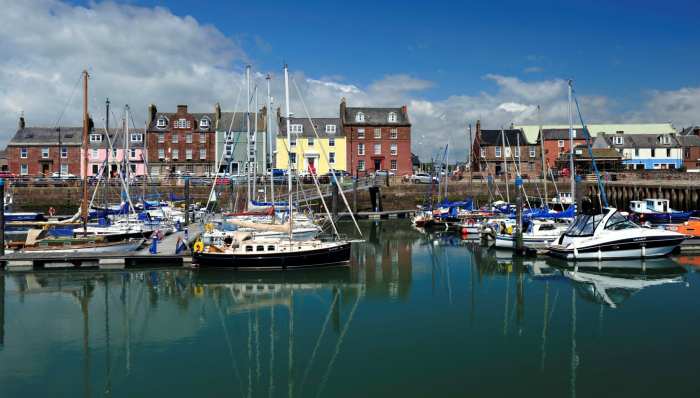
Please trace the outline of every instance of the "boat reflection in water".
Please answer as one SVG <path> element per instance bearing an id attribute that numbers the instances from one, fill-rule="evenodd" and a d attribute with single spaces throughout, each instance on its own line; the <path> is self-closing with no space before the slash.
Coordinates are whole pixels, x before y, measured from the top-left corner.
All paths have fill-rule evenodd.
<path id="1" fill-rule="evenodd" d="M 664 258 L 660 259 L 634 260 L 610 262 L 601 267 L 585 264 L 585 266 L 578 265 L 571 269 L 564 270 L 563 275 L 572 281 L 576 290 L 584 299 L 594 302 L 604 304 L 612 308 L 616 308 L 632 296 L 643 289 L 660 285 L 684 283 L 686 270 L 672 259 Z"/>

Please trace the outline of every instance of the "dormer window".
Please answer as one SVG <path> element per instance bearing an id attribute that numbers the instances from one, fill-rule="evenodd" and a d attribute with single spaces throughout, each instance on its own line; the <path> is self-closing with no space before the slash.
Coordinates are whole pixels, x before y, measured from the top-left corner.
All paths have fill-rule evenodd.
<path id="1" fill-rule="evenodd" d="M 670 137 L 668 136 L 659 136 L 658 138 L 658 142 L 661 144 L 670 144 Z"/>
<path id="2" fill-rule="evenodd" d="M 325 126 L 325 130 L 326 134 L 335 134 L 337 126 L 333 124 L 328 124 L 326 125 Z"/>
<path id="3" fill-rule="evenodd" d="M 200 120 L 199 125 L 200 129 L 207 129 L 210 127 L 210 123 L 209 119 L 204 118 Z"/>
<path id="4" fill-rule="evenodd" d="M 388 122 L 391 123 L 396 123 L 397 121 L 397 116 L 396 112 L 390 112 L 388 115 Z"/>
<path id="5" fill-rule="evenodd" d="M 139 133 L 132 133 L 131 135 L 130 133 L 130 138 L 131 142 L 143 142 L 143 134 Z"/>
<path id="6" fill-rule="evenodd" d="M 623 145 L 624 143 L 624 137 L 620 136 L 615 136 L 614 139 L 614 144 L 617 145 Z"/>
<path id="7" fill-rule="evenodd" d="M 301 124 L 292 124 L 291 123 L 290 128 L 291 133 L 296 134 L 302 134 L 303 132 L 303 125 Z"/>
<path id="8" fill-rule="evenodd" d="M 167 125 L 167 119 L 164 117 L 162 117 L 157 120 L 157 125 L 155 125 L 159 128 L 165 128 Z"/>
<path id="9" fill-rule="evenodd" d="M 90 134 L 90 142 L 96 142 L 94 143 L 101 142 L 102 142 L 102 134 Z"/>
<path id="10" fill-rule="evenodd" d="M 365 122 L 365 114 L 362 112 L 358 112 L 356 115 L 356 119 L 355 117 L 356 122 Z"/>

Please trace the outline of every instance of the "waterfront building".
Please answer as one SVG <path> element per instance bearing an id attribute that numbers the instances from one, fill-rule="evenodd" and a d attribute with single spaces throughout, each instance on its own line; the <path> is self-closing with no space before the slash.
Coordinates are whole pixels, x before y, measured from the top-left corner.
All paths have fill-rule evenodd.
<path id="1" fill-rule="evenodd" d="M 620 123 L 616 124 L 612 123 L 594 123 L 586 125 L 591 136 L 595 137 L 601 134 L 653 134 L 669 134 L 677 132 L 671 123 Z M 551 125 L 515 125 L 511 127 L 517 129 L 522 129 L 529 142 L 536 142 L 539 137 L 540 126 L 544 130 L 569 130 L 569 124 L 553 124 Z M 574 124 L 573 129 L 582 129 L 581 124 Z"/>
<path id="2" fill-rule="evenodd" d="M 217 103 L 214 113 L 189 113 L 187 105 L 178 105 L 175 113 L 158 112 L 155 105 L 149 105 L 148 128 L 146 135 L 146 146 L 148 170 L 152 176 L 165 176 L 186 173 L 196 175 L 206 175 L 212 172 L 215 159 L 215 132 L 221 117 L 221 110 Z"/>
<path id="3" fill-rule="evenodd" d="M 55 172 L 60 172 L 65 175 L 71 174 L 77 176 L 81 176 L 82 146 L 82 127 L 27 127 L 24 117 L 19 117 L 18 129 L 8 144 L 6 150 L 8 161 L 8 171 L 19 176 L 50 176 Z"/>
<path id="4" fill-rule="evenodd" d="M 285 170 L 288 166 L 288 148 L 291 153 L 292 168 L 297 169 L 301 175 L 310 173 L 323 174 L 328 173 L 331 169 L 347 171 L 346 152 L 346 138 L 342 128 L 340 118 L 290 118 L 291 142 L 287 143 L 287 123 L 286 118 L 282 118 L 278 108 L 278 118 L 279 132 L 276 139 L 276 167 Z"/>
<path id="5" fill-rule="evenodd" d="M 675 133 L 643 134 L 635 134 L 619 133 L 610 135 L 606 134 L 601 134 L 596 137 L 593 146 L 595 148 L 612 148 L 618 151 L 622 156 L 622 162 L 625 169 L 632 170 L 675 169 L 682 168 L 684 161 L 683 147 Z"/>
<path id="6" fill-rule="evenodd" d="M 7 155 L 7 150 L 0 150 L 0 172 L 9 172 L 9 167 Z"/>
<path id="7" fill-rule="evenodd" d="M 682 146 L 683 152 L 683 165 L 686 171 L 700 172 L 700 136 L 693 133 L 686 135 L 678 135 L 676 138 Z M 700 133 L 700 128 L 698 130 Z"/>
<path id="8" fill-rule="evenodd" d="M 571 150 L 568 127 L 566 128 L 560 128 L 542 129 L 542 135 L 544 142 L 544 153 L 546 165 L 555 170 L 562 170 L 562 167 L 568 169 L 569 165 L 560 161 L 563 156 L 569 157 Z M 586 145 L 587 141 L 587 136 L 582 128 L 574 128 L 573 143 L 575 148 L 582 145 Z M 536 139 L 539 141 L 539 137 Z"/>
<path id="9" fill-rule="evenodd" d="M 354 175 L 364 175 L 379 170 L 389 170 L 397 175 L 412 175 L 411 136 L 411 124 L 406 105 L 398 108 L 364 107 L 347 107 L 344 97 L 340 104 L 340 121 L 347 144 L 347 171 Z"/>
<path id="10" fill-rule="evenodd" d="M 475 171 L 481 171 L 493 175 L 502 175 L 506 169 L 508 173 L 515 173 L 518 169 L 522 175 L 535 176 L 541 174 L 540 149 L 536 142 L 532 143 L 528 141 L 521 129 L 489 129 L 485 130 L 481 129 L 481 123 L 477 122 L 473 149 L 472 164 Z"/>
<path id="11" fill-rule="evenodd" d="M 88 176 L 94 176 L 99 175 L 101 168 L 106 162 L 110 163 L 107 167 L 108 173 L 106 174 L 107 178 L 117 177 L 121 173 L 124 165 L 128 163 L 129 173 L 130 176 L 136 176 L 145 175 L 146 171 L 145 163 L 144 142 L 145 138 L 144 129 L 130 129 L 127 138 L 121 129 L 110 129 L 108 138 L 104 129 L 97 129 L 92 131 L 89 136 L 88 171 Z M 124 142 L 125 137 L 129 142 Z M 125 162 L 125 152 L 126 154 L 126 163 Z"/>
<path id="12" fill-rule="evenodd" d="M 622 155 L 616 149 L 604 147 L 598 148 L 594 147 L 589 150 L 588 145 L 578 145 L 574 147 L 574 156 L 575 168 L 578 174 L 588 174 L 596 172 L 592 166 L 592 159 L 596 161 L 596 166 L 599 172 L 612 172 L 619 171 L 622 166 Z M 570 163 L 570 153 L 561 153 L 558 158 L 553 167 L 559 169 L 569 168 Z"/>
<path id="13" fill-rule="evenodd" d="M 255 134 L 255 153 L 249 149 L 248 127 L 246 117 L 246 112 L 225 112 L 221 113 L 220 119 L 215 128 L 215 161 L 219 168 L 219 173 L 228 173 L 232 175 L 245 175 L 248 171 L 248 164 L 252 163 L 254 158 L 257 165 L 258 174 L 263 174 L 269 166 L 265 160 L 269 150 L 265 151 L 267 124 L 267 110 L 264 106 L 259 112 L 250 114 L 249 119 L 251 135 Z M 255 133 L 255 121 L 257 117 L 257 133 Z"/>

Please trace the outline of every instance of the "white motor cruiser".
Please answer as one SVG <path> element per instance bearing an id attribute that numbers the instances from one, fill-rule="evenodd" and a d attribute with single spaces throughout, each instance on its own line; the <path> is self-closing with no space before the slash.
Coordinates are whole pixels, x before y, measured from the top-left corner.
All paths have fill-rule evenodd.
<path id="1" fill-rule="evenodd" d="M 629 258 L 637 258 L 660 257 L 670 254 L 685 238 L 682 234 L 675 232 L 658 229 L 643 228 L 629 220 L 614 208 L 604 208 L 601 214 L 591 215 L 582 214 L 578 215 L 572 225 L 552 244 L 548 246 L 550 255 L 570 260 L 607 260 Z"/>
<path id="2" fill-rule="evenodd" d="M 562 233 L 566 231 L 569 225 L 565 223 L 557 222 L 553 220 L 531 220 L 528 224 L 527 230 L 522 233 L 523 246 L 533 249 L 544 248 L 551 243 L 558 239 Z M 512 232 L 505 231 L 496 235 L 495 247 L 511 249 L 515 248 L 516 242 L 516 235 Z"/>

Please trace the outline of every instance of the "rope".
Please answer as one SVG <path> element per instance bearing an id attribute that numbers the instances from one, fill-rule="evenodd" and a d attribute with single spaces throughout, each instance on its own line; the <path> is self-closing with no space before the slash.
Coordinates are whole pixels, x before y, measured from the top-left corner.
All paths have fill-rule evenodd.
<path id="1" fill-rule="evenodd" d="M 575 103 L 578 115 L 586 137 L 587 148 L 589 152 L 591 159 L 592 166 L 594 170 L 596 175 L 597 183 L 599 190 L 598 199 L 601 206 L 608 207 L 608 202 L 606 194 L 604 188 L 604 184 L 600 177 L 600 173 L 597 166 L 592 150 L 590 139 L 590 134 L 586 125 L 583 120 L 578 101 L 575 95 L 572 95 Z"/>

